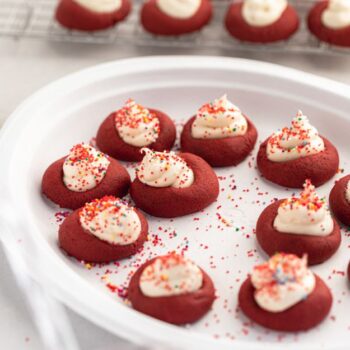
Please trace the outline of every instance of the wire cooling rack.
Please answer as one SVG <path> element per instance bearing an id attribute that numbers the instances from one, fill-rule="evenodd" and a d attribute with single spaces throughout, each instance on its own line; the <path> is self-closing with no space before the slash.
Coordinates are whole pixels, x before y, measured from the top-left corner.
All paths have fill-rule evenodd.
<path id="1" fill-rule="evenodd" d="M 148 34 L 142 28 L 139 22 L 139 15 L 143 0 L 133 0 L 133 10 L 126 20 L 111 29 L 95 32 L 83 32 L 68 30 L 62 27 L 55 21 L 54 14 L 58 0 L 0 0 L 0 36 L 11 36 L 16 38 L 29 37 L 43 38 L 48 40 L 85 43 L 116 44 L 121 44 L 178 48 L 218 48 L 231 51 L 242 50 L 249 50 L 288 51 L 337 54 L 350 54 L 350 49 L 339 48 L 320 42 L 309 33 L 305 23 L 305 19 L 309 10 L 316 1 L 308 0 L 293 0 L 289 2 L 298 10 L 301 21 L 301 26 L 298 32 L 290 39 L 286 41 L 267 45 L 243 43 L 232 38 L 226 31 L 223 24 L 226 11 L 232 0 L 213 0 L 214 16 L 210 24 L 198 32 L 177 37 L 164 37 Z"/>

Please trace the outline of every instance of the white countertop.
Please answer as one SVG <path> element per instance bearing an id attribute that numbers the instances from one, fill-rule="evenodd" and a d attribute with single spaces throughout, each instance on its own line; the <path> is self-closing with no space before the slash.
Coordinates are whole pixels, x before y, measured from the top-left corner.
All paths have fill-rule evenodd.
<path id="1" fill-rule="evenodd" d="M 217 50 L 169 50 L 149 48 L 127 49 L 118 46 L 59 43 L 30 39 L 17 40 L 4 38 L 0 38 L 0 126 L 20 102 L 39 88 L 52 81 L 67 74 L 89 66 L 104 62 L 132 56 L 175 54 L 197 54 L 230 56 L 230 52 Z M 0 348 L 8 350 L 27 349 L 39 350 L 43 348 L 30 316 L 26 309 L 23 297 L 17 287 L 0 245 Z M 346 57 L 319 56 L 285 53 L 279 54 L 261 51 L 257 53 L 236 53 L 236 56 L 263 60 L 299 69 L 350 84 L 350 55 Z M 132 349 L 127 343 L 108 333 L 70 311 L 68 316 L 71 320 L 81 348 L 90 350 L 105 349 Z"/>

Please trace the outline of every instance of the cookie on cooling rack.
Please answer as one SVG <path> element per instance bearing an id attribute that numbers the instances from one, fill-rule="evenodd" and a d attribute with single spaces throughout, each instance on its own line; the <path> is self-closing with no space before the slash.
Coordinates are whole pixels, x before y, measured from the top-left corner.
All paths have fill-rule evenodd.
<path id="1" fill-rule="evenodd" d="M 314 327 L 321 323 L 327 317 L 332 305 L 332 295 L 329 289 L 323 280 L 308 269 L 306 255 L 301 259 L 295 255 L 279 253 L 273 256 L 267 262 L 255 267 L 251 275 L 245 280 L 240 289 L 238 298 L 239 302 L 239 306 L 245 315 L 258 324 L 267 328 L 279 331 L 288 332 L 304 331 Z"/>
<path id="2" fill-rule="evenodd" d="M 209 22 L 212 16 L 212 6 L 210 0 L 147 0 L 144 4 L 141 11 L 141 23 L 145 30 L 153 34 L 160 35 L 175 36 L 194 32 L 199 30 Z"/>
<path id="3" fill-rule="evenodd" d="M 105 263 L 126 258 L 138 252 L 147 239 L 148 231 L 148 224 L 146 219 L 143 214 L 120 199 L 112 196 L 107 196 L 100 199 L 97 199 L 85 204 L 82 208 L 76 210 L 67 217 L 60 226 L 59 231 L 59 244 L 62 249 L 71 256 L 87 262 Z"/>
<path id="4" fill-rule="evenodd" d="M 74 146 L 70 151 L 69 155 L 56 161 L 48 167 L 43 176 L 42 181 L 42 193 L 49 199 L 63 208 L 76 209 L 81 207 L 86 203 L 96 198 L 100 198 L 106 195 L 115 195 L 119 197 L 123 197 L 127 194 L 130 184 L 130 176 L 124 167 L 116 160 L 111 158 L 89 145 L 82 143 Z"/>
<path id="5" fill-rule="evenodd" d="M 308 26 L 310 31 L 320 40 L 335 45 L 346 47 L 350 47 L 350 2 L 347 0 L 329 0 L 316 3 L 309 13 L 308 18 Z"/>
<path id="6" fill-rule="evenodd" d="M 149 109 L 135 103 L 134 100 L 129 99 L 121 109 L 109 115 L 101 125 L 98 131 L 96 139 L 96 143 L 100 150 L 114 158 L 125 161 L 141 161 L 143 157 L 141 150 L 144 146 L 156 151 L 163 151 L 171 149 L 176 139 L 176 129 L 172 120 L 163 112 L 153 109 Z"/>
<path id="7" fill-rule="evenodd" d="M 219 192 L 219 184 L 217 176 L 208 163 L 198 156 L 189 153 L 157 152 L 147 149 L 143 149 L 145 155 L 136 172 L 136 179 L 131 183 L 130 194 L 137 207 L 154 216 L 170 218 L 182 216 L 199 211 L 207 207 L 217 199 Z"/>
<path id="8" fill-rule="evenodd" d="M 309 265 L 312 265 L 321 263 L 329 259 L 339 248 L 341 241 L 341 235 L 339 225 L 332 217 L 327 207 L 325 199 L 318 197 L 314 187 L 308 179 L 304 184 L 304 189 L 299 197 L 295 196 L 285 199 L 277 201 L 265 208 L 258 220 L 256 228 L 256 237 L 263 250 L 270 256 L 278 252 L 292 253 L 300 257 L 307 253 Z"/>
<path id="9" fill-rule="evenodd" d="M 237 165 L 245 159 L 253 149 L 257 139 L 257 130 L 251 121 L 242 113 L 238 107 L 234 105 L 228 100 L 226 95 L 225 95 L 211 103 L 206 104 L 199 109 L 196 115 L 189 120 L 184 126 L 181 137 L 181 150 L 184 152 L 189 152 L 199 156 L 208 162 L 211 166 L 218 167 Z"/>
<path id="10" fill-rule="evenodd" d="M 267 0 L 263 1 L 249 0 L 244 0 L 241 2 L 234 2 L 229 8 L 226 15 L 225 24 L 228 31 L 233 37 L 239 40 L 255 43 L 269 43 L 288 39 L 291 36 L 296 32 L 299 26 L 299 19 L 296 10 L 289 4 L 287 0 Z"/>
<path id="11" fill-rule="evenodd" d="M 302 188 L 306 179 L 310 179 L 314 186 L 320 186 L 332 178 L 337 173 L 339 166 L 339 158 L 337 150 L 332 143 L 322 136 L 320 136 L 316 128 L 311 125 L 307 117 L 300 110 L 293 120 L 290 128 L 286 127 L 271 136 L 261 144 L 257 157 L 257 165 L 263 176 L 268 180 L 281 186 L 293 188 Z"/>
<path id="12" fill-rule="evenodd" d="M 109 0 L 105 1 L 95 0 L 60 0 L 56 12 L 55 16 L 58 22 L 63 26 L 69 29 L 72 29 L 84 31 L 91 31 L 102 30 L 113 26 L 118 22 L 124 20 L 131 10 L 131 4 L 130 0 Z"/>
<path id="13" fill-rule="evenodd" d="M 206 314 L 210 309 L 215 299 L 215 291 L 213 283 L 210 277 L 199 267 L 194 263 L 180 255 L 172 253 L 168 255 L 155 258 L 147 262 L 138 269 L 131 279 L 128 290 L 128 297 L 131 302 L 133 308 L 143 313 L 169 323 L 180 325 L 192 323 L 198 320 Z"/>

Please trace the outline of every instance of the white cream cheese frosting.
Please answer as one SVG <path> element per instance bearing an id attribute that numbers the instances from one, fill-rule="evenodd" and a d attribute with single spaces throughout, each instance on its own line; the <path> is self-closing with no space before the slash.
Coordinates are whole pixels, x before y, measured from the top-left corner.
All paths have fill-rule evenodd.
<path id="1" fill-rule="evenodd" d="M 75 2 L 91 11 L 99 13 L 105 13 L 114 12 L 120 9 L 122 5 L 122 0 L 74 0 Z"/>
<path id="2" fill-rule="evenodd" d="M 254 297 L 258 305 L 264 310 L 275 313 L 281 312 L 286 310 L 308 297 L 313 292 L 316 283 L 314 274 L 307 268 L 307 260 L 306 255 L 301 259 L 294 255 L 290 254 L 276 254 L 265 263 L 255 267 L 251 276 L 251 282 L 255 289 Z"/>
<path id="3" fill-rule="evenodd" d="M 194 174 L 192 170 L 182 158 L 178 156 L 173 152 L 156 152 L 144 147 L 141 151 L 145 154 L 141 163 L 137 170 L 137 176 L 140 181 L 145 184 L 154 187 L 166 187 L 185 188 L 191 186 L 194 181 Z"/>
<path id="4" fill-rule="evenodd" d="M 79 217 L 80 223 L 83 229 L 98 238 L 111 244 L 120 245 L 127 245 L 136 241 L 141 233 L 141 222 L 135 210 L 126 203 L 118 198 L 111 196 L 106 196 L 104 197 L 85 204 L 79 213 Z"/>
<path id="5" fill-rule="evenodd" d="M 156 141 L 160 132 L 160 126 L 158 118 L 146 108 L 138 104 L 136 104 L 134 100 L 130 99 L 125 104 L 123 108 L 117 111 L 115 115 L 115 126 L 119 135 L 125 143 L 129 144 L 136 147 L 142 147 L 150 145 Z"/>
<path id="6" fill-rule="evenodd" d="M 325 148 L 323 139 L 319 135 L 317 129 L 311 125 L 307 117 L 299 110 L 296 117 L 292 121 L 292 125 L 290 128 L 286 127 L 272 135 L 269 139 L 267 145 L 267 156 L 269 160 L 276 162 L 284 162 L 316 154 L 323 151 Z"/>
<path id="7" fill-rule="evenodd" d="M 196 117 L 192 125 L 191 133 L 194 138 L 203 139 L 217 139 L 242 135 L 246 134 L 248 127 L 247 121 L 238 107 L 233 104 L 228 100 L 226 94 L 212 103 L 204 104 L 198 111 Z"/>
<path id="8" fill-rule="evenodd" d="M 350 205 L 350 181 L 348 181 L 346 186 L 345 193 L 345 194 L 346 199 Z"/>
<path id="9" fill-rule="evenodd" d="M 287 8 L 288 2 L 287 0 L 244 0 L 242 8 L 242 15 L 244 19 L 249 25 L 258 27 L 267 26 L 272 24 L 279 20 L 286 8 Z"/>
<path id="10" fill-rule="evenodd" d="M 84 192 L 97 186 L 102 181 L 105 176 L 110 163 L 110 162 L 106 155 L 98 151 L 92 146 L 82 143 L 74 146 L 71 150 L 63 165 L 63 182 L 68 189 L 75 192 Z"/>
<path id="11" fill-rule="evenodd" d="M 304 189 L 301 193 L 300 197 L 292 197 L 285 200 L 281 203 L 278 209 L 278 213 L 274 221 L 274 228 L 280 232 L 296 234 L 304 234 L 312 236 L 326 236 L 333 232 L 334 227 L 334 223 L 329 210 L 326 204 L 325 198 L 319 198 L 310 180 L 305 180 Z"/>
<path id="12" fill-rule="evenodd" d="M 203 274 L 199 267 L 191 261 L 179 255 L 173 253 L 166 256 L 158 257 L 142 271 L 140 278 L 140 289 L 145 296 L 152 297 L 157 297 L 172 296 L 190 293 L 198 290 L 202 287 L 203 281 Z"/>
<path id="13" fill-rule="evenodd" d="M 186 19 L 190 18 L 196 14 L 201 4 L 201 0 L 157 0 L 157 5 L 162 12 L 171 17 L 181 19 Z"/>
<path id="14" fill-rule="evenodd" d="M 330 0 L 327 8 L 323 12 L 321 18 L 323 25 L 331 29 L 335 30 L 344 28 L 350 25 L 350 0 Z"/>

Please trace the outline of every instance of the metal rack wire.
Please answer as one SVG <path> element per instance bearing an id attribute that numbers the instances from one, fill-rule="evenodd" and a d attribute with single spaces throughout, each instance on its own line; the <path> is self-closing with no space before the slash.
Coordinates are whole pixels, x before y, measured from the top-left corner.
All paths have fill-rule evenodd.
<path id="1" fill-rule="evenodd" d="M 0 0 L 0 36 L 11 36 L 16 38 L 29 37 L 43 38 L 47 40 L 73 42 L 105 44 L 131 44 L 141 46 L 148 46 L 188 48 L 218 48 L 231 51 L 240 50 L 254 50 L 285 51 L 338 54 L 345 55 L 350 53 L 350 49 L 339 48 L 320 42 L 310 34 L 305 25 L 305 19 L 308 11 L 315 1 L 309 0 L 295 0 L 290 1 L 298 10 L 301 20 L 301 26 L 297 34 L 287 41 L 268 45 L 262 45 L 243 43 L 230 37 L 224 28 L 223 21 L 227 8 L 231 0 L 213 0 L 214 16 L 210 24 L 199 32 L 178 37 L 165 37 L 150 35 L 143 30 L 139 23 L 139 12 L 143 0 L 134 0 L 132 12 L 125 21 L 110 29 L 97 32 L 83 32 L 68 30 L 60 26 L 54 19 L 54 14 L 57 1 L 53 0 Z"/>

